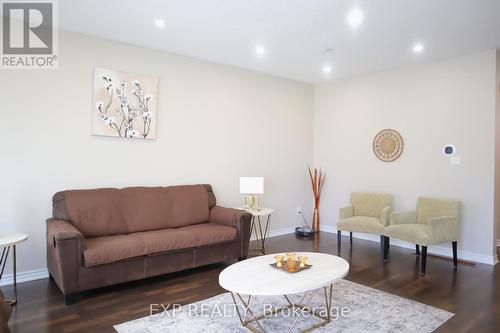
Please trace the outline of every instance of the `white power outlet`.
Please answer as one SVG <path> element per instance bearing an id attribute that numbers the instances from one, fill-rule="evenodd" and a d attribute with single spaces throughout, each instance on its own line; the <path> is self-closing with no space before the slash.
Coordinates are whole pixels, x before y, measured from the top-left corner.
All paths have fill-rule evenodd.
<path id="1" fill-rule="evenodd" d="M 296 214 L 299 215 L 302 213 L 301 207 L 297 207 L 296 210 Z"/>

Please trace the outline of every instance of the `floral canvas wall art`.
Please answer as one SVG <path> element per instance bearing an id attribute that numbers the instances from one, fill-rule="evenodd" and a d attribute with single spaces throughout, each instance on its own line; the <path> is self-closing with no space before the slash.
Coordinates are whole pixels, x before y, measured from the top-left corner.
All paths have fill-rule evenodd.
<path id="1" fill-rule="evenodd" d="M 157 98 L 158 86 L 158 79 L 150 76 L 128 73 L 110 69 L 100 68 L 95 68 L 94 81 L 94 103 L 92 113 L 92 134 L 95 135 L 143 139 L 156 139 L 156 134 Z"/>

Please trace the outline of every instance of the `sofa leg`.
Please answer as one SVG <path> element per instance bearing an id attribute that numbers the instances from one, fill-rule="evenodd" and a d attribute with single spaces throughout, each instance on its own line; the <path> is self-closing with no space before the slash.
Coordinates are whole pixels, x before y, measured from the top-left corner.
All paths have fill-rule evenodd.
<path id="1" fill-rule="evenodd" d="M 389 237 L 384 236 L 383 249 L 383 260 L 387 262 L 388 260 L 389 255 L 390 239 Z"/>
<path id="2" fill-rule="evenodd" d="M 457 268 L 457 241 L 454 241 L 453 243 L 452 241 L 453 258 L 454 269 L 455 268 Z"/>
<path id="3" fill-rule="evenodd" d="M 420 255 L 420 246 L 418 244 L 414 245 L 416 246 L 416 255 Z"/>
<path id="4" fill-rule="evenodd" d="M 78 293 L 72 293 L 74 294 L 70 294 L 64 295 L 64 300 L 66 306 L 71 305 L 77 302 L 80 298 L 80 294 Z"/>
<path id="5" fill-rule="evenodd" d="M 422 250 L 421 263 L 421 271 L 422 275 L 425 275 L 426 271 L 426 267 L 427 251 L 427 246 L 422 246 Z"/>
<path id="6" fill-rule="evenodd" d="M 352 246 L 353 242 L 353 234 L 354 233 L 350 232 L 350 246 Z"/>
<path id="7" fill-rule="evenodd" d="M 337 231 L 337 255 L 340 256 L 341 256 L 341 231 L 339 231 L 341 230 Z"/>
<path id="8" fill-rule="evenodd" d="M 247 256 L 242 256 L 244 257 L 240 257 L 239 256 L 238 261 L 242 261 L 247 259 Z"/>

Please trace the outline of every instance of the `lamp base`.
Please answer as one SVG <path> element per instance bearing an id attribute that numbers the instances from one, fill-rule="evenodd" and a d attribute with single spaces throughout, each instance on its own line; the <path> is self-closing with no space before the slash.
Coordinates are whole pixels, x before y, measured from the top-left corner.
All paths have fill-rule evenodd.
<path id="1" fill-rule="evenodd" d="M 257 206 L 251 206 L 247 205 L 242 207 L 244 208 L 244 209 L 249 211 L 253 211 L 256 212 L 261 211 L 261 208 Z"/>
<path id="2" fill-rule="evenodd" d="M 259 197 L 255 195 L 251 194 L 253 195 L 247 195 L 243 198 L 244 203 L 243 207 L 248 210 L 253 211 L 259 211 L 261 210 L 259 206 L 260 204 Z"/>

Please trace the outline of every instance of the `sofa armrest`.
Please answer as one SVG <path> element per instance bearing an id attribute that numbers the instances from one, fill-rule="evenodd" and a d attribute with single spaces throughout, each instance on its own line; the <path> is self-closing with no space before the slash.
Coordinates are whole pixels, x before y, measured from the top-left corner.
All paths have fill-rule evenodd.
<path id="1" fill-rule="evenodd" d="M 391 209 L 392 208 L 388 206 L 383 209 L 382 208 L 381 214 L 380 221 L 384 226 L 388 226 L 390 221 Z"/>
<path id="2" fill-rule="evenodd" d="M 427 221 L 431 234 L 433 242 L 438 243 L 454 241 L 458 241 L 459 235 L 459 224 L 458 217 L 454 216 L 444 216 L 440 217 L 429 218 Z"/>
<path id="3" fill-rule="evenodd" d="M 239 231 L 244 223 L 250 224 L 250 220 L 252 219 L 252 214 L 240 209 L 230 208 L 216 206 L 210 210 L 210 222 L 225 225 L 231 227 L 235 227 Z"/>
<path id="4" fill-rule="evenodd" d="M 214 223 L 227 226 L 231 226 L 236 228 L 238 232 L 237 237 L 240 244 L 239 249 L 238 258 L 243 258 L 247 256 L 248 252 L 250 237 L 250 229 L 252 216 L 253 215 L 243 210 L 216 206 L 211 209 L 210 216 L 210 223 Z"/>
<path id="5" fill-rule="evenodd" d="M 342 220 L 348 218 L 353 217 L 353 206 L 346 206 L 348 207 L 344 207 L 340 208 L 339 215 L 340 220 Z"/>
<path id="6" fill-rule="evenodd" d="M 65 240 L 74 239 L 83 239 L 84 237 L 80 231 L 67 221 L 54 219 L 47 219 L 47 240 L 51 246 L 55 246 L 57 242 Z"/>
<path id="7" fill-rule="evenodd" d="M 413 224 L 417 223 L 417 218 L 416 211 L 409 211 L 407 212 L 392 212 L 390 215 L 390 225 L 407 224 Z"/>
<path id="8" fill-rule="evenodd" d="M 78 278 L 80 269 L 83 265 L 83 255 L 84 237 L 82 233 L 67 221 L 55 219 L 48 219 L 46 226 L 47 248 L 47 264 L 50 273 L 64 294 L 67 295 L 79 291 Z"/>

